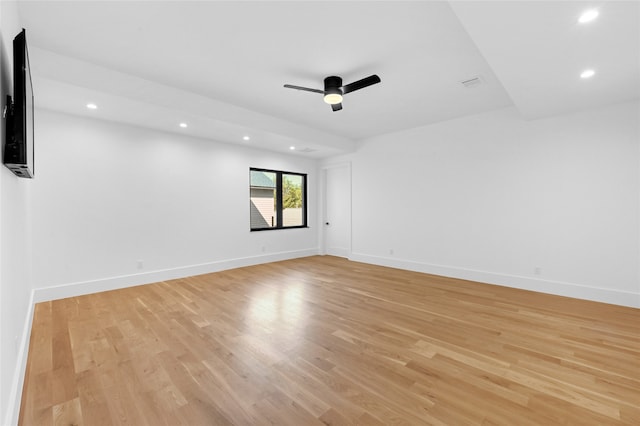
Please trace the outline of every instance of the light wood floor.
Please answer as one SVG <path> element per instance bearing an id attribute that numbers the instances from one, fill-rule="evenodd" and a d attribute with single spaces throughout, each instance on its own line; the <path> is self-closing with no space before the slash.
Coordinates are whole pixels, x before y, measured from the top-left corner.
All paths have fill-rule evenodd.
<path id="1" fill-rule="evenodd" d="M 574 424 L 579 425 L 640 424 L 640 310 L 571 299 L 362 264 L 338 258 L 317 256 L 37 304 L 35 311 L 20 417 L 21 425 L 263 425 L 359 425 L 478 424 L 527 425 Z"/>

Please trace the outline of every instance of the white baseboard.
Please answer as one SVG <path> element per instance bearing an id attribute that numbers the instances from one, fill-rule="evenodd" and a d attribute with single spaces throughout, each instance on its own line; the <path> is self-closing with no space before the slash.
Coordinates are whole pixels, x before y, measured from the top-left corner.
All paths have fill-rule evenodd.
<path id="1" fill-rule="evenodd" d="M 22 391 L 24 382 L 32 324 L 35 303 L 34 300 L 34 291 L 32 290 L 30 296 L 30 300 L 28 306 L 28 310 L 25 318 L 22 335 L 19 346 L 16 363 L 16 367 L 14 371 L 10 393 L 8 399 L 7 409 L 4 420 L 2 424 L 7 426 L 18 424 L 18 420 L 21 402 Z"/>
<path id="2" fill-rule="evenodd" d="M 476 270 L 424 263 L 393 258 L 382 257 L 356 253 L 352 253 L 349 259 L 355 261 L 425 273 L 515 288 L 563 296 L 625 306 L 640 308 L 640 294 L 616 290 L 588 286 L 572 283 L 539 279 L 535 278 Z"/>
<path id="3" fill-rule="evenodd" d="M 330 247 L 326 249 L 326 254 L 328 255 L 346 258 L 349 258 L 349 249 L 346 248 Z"/>
<path id="4" fill-rule="evenodd" d="M 134 286 L 204 274 L 242 267 L 297 258 L 318 255 L 320 251 L 316 248 L 275 253 L 241 258 L 229 259 L 206 263 L 175 268 L 121 276 L 109 277 L 101 279 L 67 284 L 56 286 L 35 289 L 34 303 L 71 297 Z"/>

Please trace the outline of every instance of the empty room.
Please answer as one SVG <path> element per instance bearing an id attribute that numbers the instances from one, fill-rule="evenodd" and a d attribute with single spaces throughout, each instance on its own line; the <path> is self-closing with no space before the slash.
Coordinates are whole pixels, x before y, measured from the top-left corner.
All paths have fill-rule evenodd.
<path id="1" fill-rule="evenodd" d="M 2 160 L 0 176 L 0 425 L 294 425 L 640 425 L 640 1 L 70 1 L 0 0 L 0 80 Z"/>

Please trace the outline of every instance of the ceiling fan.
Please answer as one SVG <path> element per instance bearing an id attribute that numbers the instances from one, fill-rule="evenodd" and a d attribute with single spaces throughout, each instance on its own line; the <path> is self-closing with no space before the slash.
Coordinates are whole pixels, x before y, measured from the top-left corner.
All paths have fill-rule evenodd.
<path id="1" fill-rule="evenodd" d="M 342 78 L 337 76 L 329 76 L 324 79 L 324 90 L 315 89 L 287 84 L 284 85 L 285 88 L 289 88 L 323 94 L 325 102 L 331 105 L 333 112 L 338 111 L 342 109 L 342 103 L 343 95 L 381 82 L 381 79 L 375 74 L 349 84 L 342 86 Z"/>

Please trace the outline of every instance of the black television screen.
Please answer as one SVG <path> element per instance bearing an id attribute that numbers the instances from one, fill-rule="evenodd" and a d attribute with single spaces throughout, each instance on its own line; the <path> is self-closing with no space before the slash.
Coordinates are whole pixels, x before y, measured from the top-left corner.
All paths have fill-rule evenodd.
<path id="1" fill-rule="evenodd" d="M 26 40 L 26 33 L 24 29 L 14 38 L 13 47 L 14 89 L 13 100 L 8 96 L 8 108 L 5 146 L 3 160 L 4 164 L 15 174 L 20 177 L 29 178 L 34 178 L 34 102 L 28 52 Z"/>

